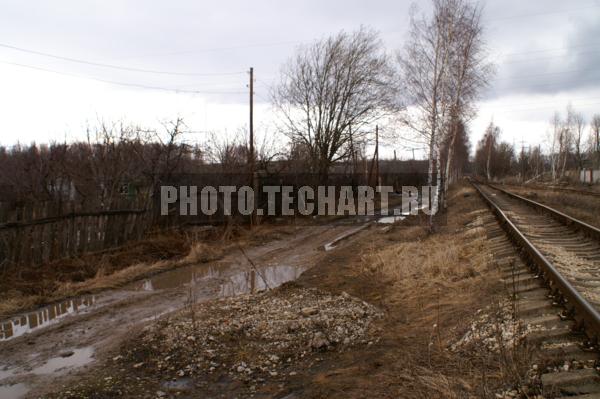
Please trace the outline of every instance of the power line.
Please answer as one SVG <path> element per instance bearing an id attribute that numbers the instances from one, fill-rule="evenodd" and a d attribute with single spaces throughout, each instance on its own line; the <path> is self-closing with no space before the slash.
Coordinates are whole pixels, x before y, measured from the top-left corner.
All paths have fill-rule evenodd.
<path id="1" fill-rule="evenodd" d="M 582 45 L 568 46 L 560 47 L 548 49 L 543 49 L 527 51 L 520 52 L 504 53 L 502 55 L 511 57 L 517 55 L 528 55 L 532 53 L 551 52 L 568 50 L 576 48 L 581 48 L 596 47 L 600 46 L 600 43 L 593 43 L 591 44 Z"/>
<path id="2" fill-rule="evenodd" d="M 529 85 L 526 85 L 527 89 L 541 89 L 548 88 L 556 90 L 563 88 L 567 89 L 569 88 L 573 89 L 573 83 L 571 82 L 553 81 L 555 82 L 540 82 Z M 598 77 L 592 77 L 591 78 L 580 80 L 578 80 L 574 83 L 580 84 L 584 84 L 582 83 L 594 85 L 600 83 L 600 80 L 598 80 Z M 563 87 L 568 83 L 572 87 Z"/>
<path id="3" fill-rule="evenodd" d="M 600 97 L 579 97 L 581 98 L 558 99 L 552 101 L 534 102 L 515 104 L 493 105 L 494 112 L 516 112 L 527 111 L 556 108 L 558 102 L 563 103 L 559 106 L 561 107 L 570 102 L 576 108 L 581 108 L 591 106 L 600 103 Z M 528 106 L 535 106 L 533 107 L 526 107 Z M 539 106 L 541 103 L 543 106 Z"/>
<path id="4" fill-rule="evenodd" d="M 72 77 L 96 81 L 104 83 L 122 86 L 146 89 L 155 90 L 167 91 L 179 93 L 198 94 L 245 94 L 245 92 L 239 91 L 233 91 L 229 92 L 225 91 L 206 91 L 184 90 L 155 86 L 151 86 L 133 83 L 113 81 L 92 77 L 67 73 L 44 68 L 23 64 L 5 61 L 0 61 L 0 63 L 11 65 L 24 68 L 52 73 Z"/>
<path id="5" fill-rule="evenodd" d="M 526 75 L 520 75 L 510 77 L 494 78 L 495 81 L 502 80 L 528 79 L 534 78 L 551 75 L 555 75 L 568 74 L 576 73 L 589 72 L 598 71 L 598 68 L 594 68 L 590 69 L 586 69 L 574 70 L 566 71 L 550 72 L 546 73 Z"/>
<path id="6" fill-rule="evenodd" d="M 255 91 L 254 93 L 255 95 L 256 96 L 265 102 L 268 103 L 271 101 L 262 95 Z"/>
<path id="7" fill-rule="evenodd" d="M 514 104 L 494 105 L 494 108 L 504 108 L 519 107 L 532 105 L 547 104 L 554 104 L 560 101 L 564 102 L 565 100 L 561 99 L 558 99 L 549 101 L 538 102 L 540 101 L 534 102 L 522 103 Z M 600 97 L 581 97 L 577 98 L 573 98 L 566 100 L 571 102 L 582 101 L 596 100 L 600 100 Z"/>
<path id="8" fill-rule="evenodd" d="M 600 7 L 600 4 L 595 4 L 584 7 L 567 9 L 568 10 L 553 11 L 534 13 L 514 15 L 505 17 L 493 18 L 486 19 L 486 22 L 492 22 L 515 19 L 535 17 L 548 15 L 559 14 L 563 14 L 573 12 L 577 12 L 583 10 L 587 10 L 592 8 L 596 8 Z M 380 31 L 380 33 L 384 34 L 404 32 L 408 26 L 408 24 L 403 24 L 402 29 L 384 30 Z"/>
<path id="9" fill-rule="evenodd" d="M 534 17 L 547 15 L 558 14 L 562 14 L 575 11 L 588 10 L 586 9 L 596 8 L 600 7 L 600 4 L 596 4 L 594 5 L 590 5 L 585 7 L 575 8 L 559 11 L 552 11 L 536 13 L 524 14 L 510 16 L 506 17 L 502 17 L 490 19 L 486 20 L 489 22 L 492 22 L 513 19 Z"/>
<path id="10" fill-rule="evenodd" d="M 136 55 L 125 58 L 139 58 L 161 56 L 169 56 L 176 55 L 193 54 L 210 52 L 227 51 L 232 50 L 252 48 L 271 47 L 293 45 L 297 45 L 302 43 L 302 41 L 287 41 L 285 42 L 278 42 L 258 44 L 239 45 L 235 46 L 224 47 L 210 48 L 194 50 L 176 51 L 177 52 L 160 53 L 140 55 Z"/>
<path id="11" fill-rule="evenodd" d="M 7 44 L 0 43 L 0 47 L 2 47 L 17 51 L 56 59 L 81 64 L 120 70 L 144 73 L 181 76 L 215 76 L 242 75 L 246 71 L 228 72 L 223 73 L 217 72 L 201 73 L 191 72 L 164 71 L 130 67 L 90 61 L 43 52 L 38 51 Z M 246 48 L 267 47 L 296 44 L 302 43 L 299 41 L 287 41 L 283 42 L 279 42 L 260 44 L 245 45 L 206 49 L 178 52 L 163 53 L 162 55 L 171 55 L 191 53 L 208 52 Z M 598 5 L 562 11 L 556 11 L 540 13 L 519 15 L 494 19 L 489 21 L 528 17 L 542 15 L 562 13 L 570 11 L 576 11 L 598 7 Z M 545 58 L 506 61 L 503 63 L 520 62 L 524 62 L 556 57 L 557 56 L 544 57 Z M 381 33 L 397 32 L 399 30 L 386 30 Z M 557 50 L 539 50 L 531 52 L 540 52 L 555 51 Z M 506 56 L 517 55 L 521 53 L 510 53 Z M 577 46 L 572 48 L 588 47 L 586 46 Z"/>
<path id="12" fill-rule="evenodd" d="M 90 61 L 69 57 L 48 53 L 7 44 L 0 43 L 0 47 L 11 49 L 17 51 L 48 57 L 65 61 L 95 66 L 136 72 L 160 74 L 186 76 L 211 76 L 240 75 L 245 73 L 245 71 L 240 71 L 223 73 L 215 72 L 205 73 L 165 71 L 145 69 Z M 194 50 L 134 56 L 129 58 L 152 56 L 162 56 L 197 53 L 221 51 L 249 48 L 283 46 L 288 45 L 295 45 L 303 43 L 305 41 L 284 41 L 278 42 L 221 47 Z M 536 16 L 556 14 L 562 14 L 569 12 L 584 10 L 600 7 L 597 3 L 586 7 L 574 8 L 567 10 L 525 14 L 490 19 L 487 21 L 495 21 Z M 384 30 L 380 33 L 393 33 L 401 31 L 395 28 L 394 30 Z M 556 51 L 554 50 L 537 50 L 536 52 Z M 509 54 L 508 55 L 517 55 L 521 53 Z M 586 46 L 576 46 L 580 48 Z"/>
<path id="13" fill-rule="evenodd" d="M 137 72 L 159 74 L 185 76 L 215 76 L 242 75 L 246 71 L 219 73 L 204 73 L 165 71 L 154 70 L 138 68 L 95 62 L 74 58 L 57 55 L 0 43 L 0 47 L 8 48 L 13 50 L 57 59 L 65 61 L 107 68 Z M 83 78 L 116 85 L 149 89 L 171 91 L 185 93 L 228 94 L 238 94 L 243 92 L 208 91 L 186 90 L 145 85 L 123 82 L 119 82 L 84 76 L 71 74 L 29 65 L 0 61 L 4 63 L 16 66 L 60 74 L 79 78 Z M 194 52 L 202 52 L 226 50 L 244 48 L 276 46 L 300 43 L 296 41 L 274 42 L 273 43 L 245 45 L 198 50 Z M 576 11 L 598 7 L 598 5 L 568 10 L 519 15 L 494 19 L 499 20 L 560 13 L 571 11 Z M 567 55 L 557 55 L 541 58 L 520 60 L 504 61 L 504 63 L 533 61 L 559 57 L 564 57 Z M 543 74 L 547 75 L 565 73 L 580 72 L 582 71 L 566 71 Z M 543 52 L 556 51 L 564 48 L 531 51 L 533 52 Z M 581 52 L 581 54 L 592 53 L 596 52 L 600 50 Z M 573 48 L 591 47 L 589 46 L 574 46 Z M 508 56 L 517 55 L 520 53 L 509 53 Z M 530 77 L 542 76 L 542 74 L 537 75 L 530 75 Z M 514 78 L 500 78 L 497 80 L 508 79 L 516 79 Z M 264 82 L 259 82 L 268 87 L 269 85 Z M 166 54 L 178 54 L 175 52 Z M 515 77 L 518 78 L 528 78 L 526 77 Z"/>
<path id="14" fill-rule="evenodd" d="M 191 90 L 192 89 L 197 88 L 202 89 L 206 88 L 223 89 L 227 90 L 228 89 L 236 89 L 243 85 L 241 82 L 219 82 L 205 83 L 197 82 L 195 83 L 185 84 L 173 86 L 173 88 L 178 90 L 187 88 Z"/>
<path id="15" fill-rule="evenodd" d="M 251 48 L 272 47 L 281 46 L 300 45 L 300 44 L 315 40 L 316 38 L 311 39 L 288 41 L 265 43 L 252 44 L 232 46 L 180 51 L 140 55 L 131 56 L 126 58 L 135 58 L 163 56 L 190 54 L 209 52 L 228 51 L 233 50 Z M 554 11 L 516 15 L 504 17 L 489 19 L 486 21 L 491 22 L 521 18 L 524 18 L 547 15 L 560 14 L 600 7 L 600 5 L 590 5 L 590 6 L 578 8 L 573 8 L 568 10 Z M 383 30 L 380 31 L 381 34 L 385 34 L 403 32 L 408 25 L 404 25 L 403 29 Z"/>
<path id="16" fill-rule="evenodd" d="M 68 57 L 61 56 L 18 47 L 0 43 L 0 47 L 11 49 L 17 51 L 48 57 L 65 61 L 82 64 L 114 69 L 137 72 L 181 76 L 214 76 L 237 75 L 243 74 L 244 72 L 210 73 L 177 72 L 152 70 L 128 67 L 103 63 L 94 62 Z"/>
<path id="17" fill-rule="evenodd" d="M 556 107 L 554 106 L 547 106 L 543 107 L 536 107 L 520 109 L 511 109 L 498 111 L 498 113 L 506 113 L 523 112 L 527 112 L 539 110 L 552 109 L 556 109 Z M 576 105 L 577 108 L 584 108 L 588 107 L 595 106 L 600 103 L 600 101 L 596 101 L 598 102 L 593 102 L 582 104 L 581 103 Z"/>
<path id="18" fill-rule="evenodd" d="M 520 59 L 504 61 L 501 61 L 502 64 L 508 64 L 524 62 L 539 61 L 550 59 L 558 58 L 571 57 L 574 55 L 588 54 L 600 52 L 600 48 L 596 50 L 584 51 L 580 52 L 576 52 L 568 54 L 558 55 L 554 55 L 542 57 L 532 58 Z"/>

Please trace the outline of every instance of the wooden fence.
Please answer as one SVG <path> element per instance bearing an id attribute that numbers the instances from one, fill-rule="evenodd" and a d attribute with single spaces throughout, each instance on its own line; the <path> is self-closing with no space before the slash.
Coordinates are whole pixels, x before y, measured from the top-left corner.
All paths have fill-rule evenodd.
<path id="1" fill-rule="evenodd" d="M 63 258 L 75 256 L 92 251 L 99 251 L 119 246 L 132 239 L 140 239 L 152 223 L 152 212 L 141 209 L 71 213 L 66 215 L 28 220 L 13 221 L 0 224 L 0 265 L 4 270 L 7 266 L 29 264 L 37 265 Z"/>

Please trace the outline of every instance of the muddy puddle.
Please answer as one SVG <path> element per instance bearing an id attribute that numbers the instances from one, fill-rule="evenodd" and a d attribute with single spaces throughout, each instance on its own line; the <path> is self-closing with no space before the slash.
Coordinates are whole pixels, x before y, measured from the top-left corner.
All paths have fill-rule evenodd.
<path id="1" fill-rule="evenodd" d="M 64 318 L 71 315 L 88 311 L 95 304 L 96 300 L 95 296 L 92 295 L 88 296 L 84 296 L 71 299 L 45 306 L 35 311 L 16 316 L 7 320 L 0 322 L 0 341 L 3 341 L 18 337 L 39 328 L 46 327 L 58 323 Z"/>
<path id="2" fill-rule="evenodd" d="M 0 398 L 5 399 L 17 399 L 23 397 L 29 390 L 27 386 L 23 383 L 17 383 L 10 385 L 4 385 L 0 386 Z"/>
<path id="3" fill-rule="evenodd" d="M 247 255 L 241 251 L 234 251 L 218 262 L 186 266 L 164 272 L 94 296 L 84 296 L 63 301 L 4 320 L 0 320 L 0 398 L 17 398 L 42 392 L 53 381 L 74 373 L 83 368 L 92 367 L 97 359 L 103 357 L 123 339 L 130 329 L 182 308 L 191 300 L 200 301 L 261 291 L 267 287 L 274 288 L 286 282 L 297 279 L 304 271 L 313 266 L 323 253 L 323 244 L 360 226 L 326 226 L 322 227 L 309 227 L 285 240 L 279 241 L 248 250 Z M 166 384 L 162 390 L 180 389 Z M 33 334 L 31 338 L 24 339 L 29 333 Z"/>
<path id="4" fill-rule="evenodd" d="M 93 360 L 94 348 L 92 347 L 83 347 L 85 348 L 74 349 L 69 351 L 65 351 L 57 357 L 51 358 L 43 364 L 29 371 L 33 374 L 50 374 L 65 371 L 70 368 L 79 367 L 91 362 Z"/>
<path id="5" fill-rule="evenodd" d="M 31 388 L 27 383 L 33 375 L 38 376 L 51 375 L 56 376 L 67 372 L 72 369 L 81 367 L 93 361 L 94 357 L 94 348 L 92 346 L 68 350 L 64 350 L 56 357 L 50 358 L 35 367 L 25 367 L 9 368 L 0 364 L 0 399 L 8 398 L 13 399 L 17 399 L 26 395 Z M 20 377 L 22 381 L 24 378 L 26 382 L 15 382 L 13 377 Z M 31 356 L 36 358 L 36 353 Z"/>
<path id="6" fill-rule="evenodd" d="M 215 264 L 209 265 L 190 266 L 163 273 L 135 284 L 134 289 L 148 291 L 162 290 L 193 286 L 200 286 L 204 283 L 211 283 L 218 282 L 218 287 L 215 291 L 214 297 L 223 297 L 255 292 L 268 288 L 273 288 L 291 280 L 297 279 L 306 268 L 296 265 L 269 265 L 261 267 L 255 267 L 249 266 L 242 270 L 234 270 L 238 267 Z"/>
<path id="7" fill-rule="evenodd" d="M 14 374 L 14 370 L 3 367 L 5 366 L 0 365 L 0 381 L 1 381 L 10 377 Z M 2 398 L 1 395 L 0 398 Z"/>
<path id="8" fill-rule="evenodd" d="M 205 264 L 189 266 L 164 272 L 147 279 L 135 282 L 126 287 L 120 296 L 125 297 L 133 291 L 155 291 L 179 289 L 190 287 L 197 287 L 202 293 L 196 298 L 205 300 L 218 297 L 230 296 L 259 291 L 268 287 L 273 288 L 299 277 L 306 268 L 296 265 L 284 265 L 280 264 L 255 267 L 247 265 L 223 264 L 218 263 L 209 265 Z M 98 294 L 70 299 L 43 307 L 35 311 L 22 314 L 0 322 L 0 342 L 10 340 L 34 331 L 57 324 L 71 316 L 88 312 L 92 309 L 107 305 L 100 303 Z M 160 314 L 176 310 L 175 306 Z M 212 287 L 207 292 L 206 287 Z"/>

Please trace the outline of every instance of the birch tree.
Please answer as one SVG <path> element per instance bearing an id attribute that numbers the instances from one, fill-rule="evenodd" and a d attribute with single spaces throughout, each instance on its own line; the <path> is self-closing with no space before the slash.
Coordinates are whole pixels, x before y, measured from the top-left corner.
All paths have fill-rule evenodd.
<path id="1" fill-rule="evenodd" d="M 440 132 L 448 110 L 447 79 L 447 71 L 449 67 L 450 51 L 450 39 L 447 35 L 453 31 L 447 28 L 449 21 L 448 11 L 443 1 L 434 0 L 434 14 L 431 20 L 417 17 L 414 10 L 411 19 L 409 38 L 403 50 L 399 55 L 398 59 L 402 75 L 403 93 L 407 98 L 409 109 L 404 118 L 405 124 L 419 135 L 426 143 L 429 155 L 428 174 L 428 185 L 434 185 L 434 174 L 436 178 L 437 193 L 432 200 L 432 218 L 430 218 L 430 228 L 433 228 L 433 215 L 438 208 L 438 204 L 441 175 Z"/>
<path id="2" fill-rule="evenodd" d="M 551 126 L 550 137 L 548 142 L 550 143 L 549 153 L 551 172 L 551 177 L 554 182 L 557 179 L 559 171 L 559 166 L 561 150 L 561 144 L 563 141 L 562 135 L 563 131 L 563 124 L 559 113 L 555 112 L 551 120 Z"/>
<path id="3" fill-rule="evenodd" d="M 595 114 L 592 118 L 590 126 L 591 132 L 591 139 L 592 143 L 591 147 L 591 151 L 595 159 L 596 167 L 600 167 L 600 114 Z"/>
<path id="4" fill-rule="evenodd" d="M 465 124 L 475 115 L 474 104 L 485 87 L 494 70 L 493 65 L 487 61 L 487 57 L 483 35 L 483 27 L 481 23 L 481 8 L 477 5 L 456 1 L 453 6 L 456 10 L 457 16 L 455 40 L 451 43 L 452 47 L 449 79 L 451 103 L 450 118 L 446 152 L 444 179 L 444 192 L 447 191 L 451 178 L 451 173 L 460 126 Z"/>
<path id="5" fill-rule="evenodd" d="M 492 160 L 493 156 L 500 134 L 500 128 L 491 121 L 486 130 L 483 140 L 483 145 L 486 156 L 485 168 L 486 174 L 486 178 L 489 182 L 492 178 Z"/>
<path id="6" fill-rule="evenodd" d="M 572 106 L 569 105 L 567 109 L 567 122 L 569 133 L 572 143 L 578 172 L 583 169 L 584 137 L 585 121 L 584 116 L 580 113 L 575 111 Z"/>
<path id="7" fill-rule="evenodd" d="M 404 48 L 398 56 L 404 93 L 408 109 L 402 121 L 425 142 L 429 151 L 428 184 L 437 186 L 433 209 L 438 210 L 440 198 L 445 194 L 446 185 L 442 186 L 443 175 L 448 179 L 452 165 L 452 153 L 455 147 L 458 123 L 468 119 L 472 114 L 473 104 L 486 82 L 485 77 L 492 71 L 492 67 L 485 60 L 480 8 L 464 0 L 433 0 L 433 17 L 417 17 L 414 11 L 411 20 L 409 37 Z M 447 163 L 443 168 L 441 145 L 444 141 L 450 144 L 445 158 Z M 433 228 L 433 218 L 429 222 Z"/>

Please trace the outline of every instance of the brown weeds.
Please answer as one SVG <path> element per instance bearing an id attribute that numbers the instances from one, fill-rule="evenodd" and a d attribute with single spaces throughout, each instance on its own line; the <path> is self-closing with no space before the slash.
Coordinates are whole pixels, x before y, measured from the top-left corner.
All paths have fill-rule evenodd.
<path id="1" fill-rule="evenodd" d="M 416 337 L 408 341 L 400 351 L 403 364 L 398 366 L 402 370 L 395 373 L 409 373 L 411 380 L 397 380 L 398 392 L 407 397 L 472 397 L 495 398 L 497 393 L 509 392 L 523 384 L 531 355 L 522 347 L 522 340 L 509 338 L 521 336 L 517 315 L 493 262 L 487 242 L 483 216 L 488 212 L 471 187 L 463 186 L 451 192 L 448 224 L 432 235 L 422 234 L 418 225 L 403 229 L 395 244 L 384 246 L 372 245 L 362 257 L 362 272 L 394 288 L 386 290 L 387 302 L 396 305 L 391 312 L 406 312 L 407 325 L 388 327 L 391 337 L 407 335 Z M 486 311 L 485 331 L 480 340 L 458 349 L 454 346 L 471 328 L 471 323 Z M 488 342 L 494 345 L 482 344 Z"/>

